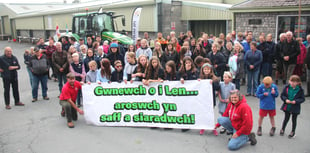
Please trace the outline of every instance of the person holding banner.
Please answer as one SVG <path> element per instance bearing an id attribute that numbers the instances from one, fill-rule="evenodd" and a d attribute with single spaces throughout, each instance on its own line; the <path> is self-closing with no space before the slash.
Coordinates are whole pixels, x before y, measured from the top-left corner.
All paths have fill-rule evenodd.
<path id="1" fill-rule="evenodd" d="M 142 83 L 145 85 L 149 85 L 149 83 L 154 82 L 163 82 L 164 76 L 164 71 L 162 67 L 161 66 L 159 59 L 155 56 L 153 56 L 149 62 L 149 64 L 147 66 L 146 72 L 145 79 L 142 80 Z"/>
<path id="2" fill-rule="evenodd" d="M 70 128 L 74 128 L 74 124 L 73 124 L 72 120 L 75 121 L 78 119 L 77 113 L 78 111 L 80 115 L 84 115 L 84 111 L 78 108 L 76 104 L 76 100 L 78 95 L 78 91 L 81 90 L 81 86 L 80 82 L 75 80 L 75 76 L 74 73 L 71 72 L 66 75 L 67 79 L 67 83 L 63 86 L 61 94 L 59 98 L 60 100 L 60 104 L 63 108 L 67 117 L 67 126 Z"/>
<path id="3" fill-rule="evenodd" d="M 246 102 L 246 100 L 244 96 L 237 90 L 233 90 L 230 94 L 229 99 L 229 103 L 223 115 L 223 116 L 218 118 L 218 123 L 216 124 L 214 129 L 216 129 L 221 126 L 222 126 L 226 129 L 231 132 L 233 132 L 233 135 L 229 141 L 228 145 L 228 149 L 231 150 L 236 150 L 240 149 L 244 144 L 246 144 L 249 140 L 251 145 L 256 145 L 257 141 L 255 137 L 255 133 L 251 132 L 253 125 L 252 111 L 250 107 Z"/>

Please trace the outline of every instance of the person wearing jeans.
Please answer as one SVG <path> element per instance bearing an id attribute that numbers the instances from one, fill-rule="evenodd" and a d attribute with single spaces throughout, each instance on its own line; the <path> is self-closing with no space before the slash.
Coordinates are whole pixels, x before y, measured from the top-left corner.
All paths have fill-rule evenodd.
<path id="1" fill-rule="evenodd" d="M 218 123 L 216 124 L 214 129 L 218 128 L 218 127 L 222 126 L 230 132 L 233 132 L 233 137 L 229 140 L 228 147 L 229 150 L 237 150 L 240 148 L 249 141 L 251 145 L 256 145 L 257 141 L 253 132 L 251 134 L 251 132 L 253 125 L 252 111 L 250 107 L 246 102 L 246 100 L 244 96 L 240 94 L 241 93 L 237 90 L 232 90 L 229 97 L 229 102 L 223 116 L 218 118 Z"/>
<path id="2" fill-rule="evenodd" d="M 38 92 L 39 82 L 41 82 L 42 90 L 42 95 L 44 100 L 49 100 L 47 93 L 48 87 L 47 89 L 48 72 L 50 65 L 49 67 L 49 63 L 45 55 L 41 53 L 41 49 L 36 48 L 34 49 L 35 53 L 30 62 L 29 65 L 33 74 L 32 87 L 32 98 L 33 96 L 32 102 L 34 102 L 38 100 Z"/>
<path id="3" fill-rule="evenodd" d="M 252 92 L 254 97 L 255 96 L 257 95 L 255 94 L 257 89 L 258 83 L 259 69 L 260 71 L 261 64 L 263 60 L 262 52 L 256 48 L 257 44 L 254 40 L 250 45 L 251 49 L 251 50 L 246 53 L 245 56 L 245 60 L 247 71 L 248 80 L 247 81 L 247 94 L 245 95 L 250 96 Z"/>

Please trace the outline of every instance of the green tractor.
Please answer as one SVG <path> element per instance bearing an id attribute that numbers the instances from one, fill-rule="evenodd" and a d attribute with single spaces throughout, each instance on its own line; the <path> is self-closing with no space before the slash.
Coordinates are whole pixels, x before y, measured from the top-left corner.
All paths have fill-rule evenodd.
<path id="1" fill-rule="evenodd" d="M 133 44 L 133 40 L 129 37 L 123 34 L 122 34 L 115 32 L 114 19 L 120 17 L 122 17 L 122 23 L 124 27 L 125 25 L 125 16 L 123 15 L 114 16 L 114 12 L 103 12 L 101 8 L 98 12 L 90 12 L 74 14 L 73 16 L 72 27 L 72 34 L 75 34 L 85 39 L 90 36 L 90 37 L 94 38 L 94 36 L 102 35 L 101 36 L 102 40 L 108 40 L 110 43 L 112 39 L 116 39 L 120 43 L 126 46 L 132 44 Z"/>

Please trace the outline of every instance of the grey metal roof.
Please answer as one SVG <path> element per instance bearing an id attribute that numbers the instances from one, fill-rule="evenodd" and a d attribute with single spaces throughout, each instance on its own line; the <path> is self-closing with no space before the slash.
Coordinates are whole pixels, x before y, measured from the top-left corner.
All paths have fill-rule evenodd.
<path id="1" fill-rule="evenodd" d="M 67 4 L 46 3 L 42 4 L 44 3 L 3 3 L 3 5 L 4 5 L 11 10 L 17 14 L 24 14 L 28 13 L 35 12 L 43 10 L 47 10 L 59 8 L 62 8 L 69 5 Z"/>
<path id="2" fill-rule="evenodd" d="M 251 8 L 256 7 L 254 8 L 261 7 L 269 8 L 272 7 L 288 7 L 299 6 L 299 0 L 249 0 L 232 6 L 232 9 L 243 8 Z M 302 7 L 309 6 L 310 4 L 310 0 L 301 0 L 301 5 Z"/>

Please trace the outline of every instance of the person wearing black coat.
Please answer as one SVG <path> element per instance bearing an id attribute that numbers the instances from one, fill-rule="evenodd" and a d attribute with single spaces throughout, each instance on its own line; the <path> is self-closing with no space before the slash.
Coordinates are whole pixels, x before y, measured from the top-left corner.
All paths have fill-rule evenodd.
<path id="1" fill-rule="evenodd" d="M 285 113 L 285 117 L 283 121 L 281 130 L 280 131 L 280 135 L 283 136 L 285 131 L 286 126 L 289 120 L 291 115 L 292 115 L 292 130 L 288 137 L 292 139 L 295 135 L 295 131 L 297 124 L 297 116 L 300 114 L 301 110 L 301 103 L 303 103 L 305 101 L 304 92 L 301 85 L 301 81 L 300 77 L 296 75 L 292 75 L 289 80 L 289 84 L 284 87 L 282 92 L 281 95 L 281 99 L 283 102 L 281 109 Z"/>
<path id="2" fill-rule="evenodd" d="M 215 74 L 217 77 L 221 77 L 222 82 L 223 80 L 223 78 L 222 77 L 224 73 L 226 66 L 226 61 L 224 55 L 219 51 L 220 49 L 220 45 L 215 43 L 213 44 L 212 45 L 212 53 L 211 51 L 208 55 L 209 60 L 210 59 L 212 65 L 214 66 L 215 70 Z"/>
<path id="3" fill-rule="evenodd" d="M 116 60 L 120 60 L 122 63 L 122 65 L 126 65 L 124 63 L 124 58 L 122 54 L 120 52 L 118 46 L 118 44 L 114 43 L 113 42 L 110 46 L 110 51 L 107 57 L 110 61 L 111 64 L 114 68 L 114 63 Z"/>
<path id="4" fill-rule="evenodd" d="M 100 68 L 100 64 L 101 65 L 98 57 L 95 56 L 92 49 L 90 48 L 88 48 L 86 57 L 85 58 L 83 61 L 85 69 L 86 74 L 89 70 L 89 66 L 88 63 L 93 60 L 96 61 L 98 68 Z"/>
<path id="5" fill-rule="evenodd" d="M 16 106 L 23 106 L 24 104 L 20 102 L 19 92 L 18 85 L 18 79 L 17 70 L 21 69 L 19 63 L 17 59 L 13 54 L 12 56 L 12 50 L 9 46 L 4 49 L 4 53 L 5 52 L 3 56 L 0 56 L 0 68 L 1 76 L 3 81 L 4 91 L 4 99 L 6 107 L 4 108 L 9 109 L 11 109 L 10 104 L 10 86 L 12 86 L 13 90 L 13 94 Z"/>
<path id="6" fill-rule="evenodd" d="M 294 70 L 296 66 L 297 61 L 297 57 L 300 53 L 300 48 L 299 44 L 295 39 L 294 41 L 292 32 L 288 31 L 286 34 L 287 39 L 283 42 L 281 47 L 282 51 L 281 53 L 280 51 L 280 56 L 283 60 L 284 75 L 286 79 L 287 81 L 291 75 L 292 75 Z"/>

